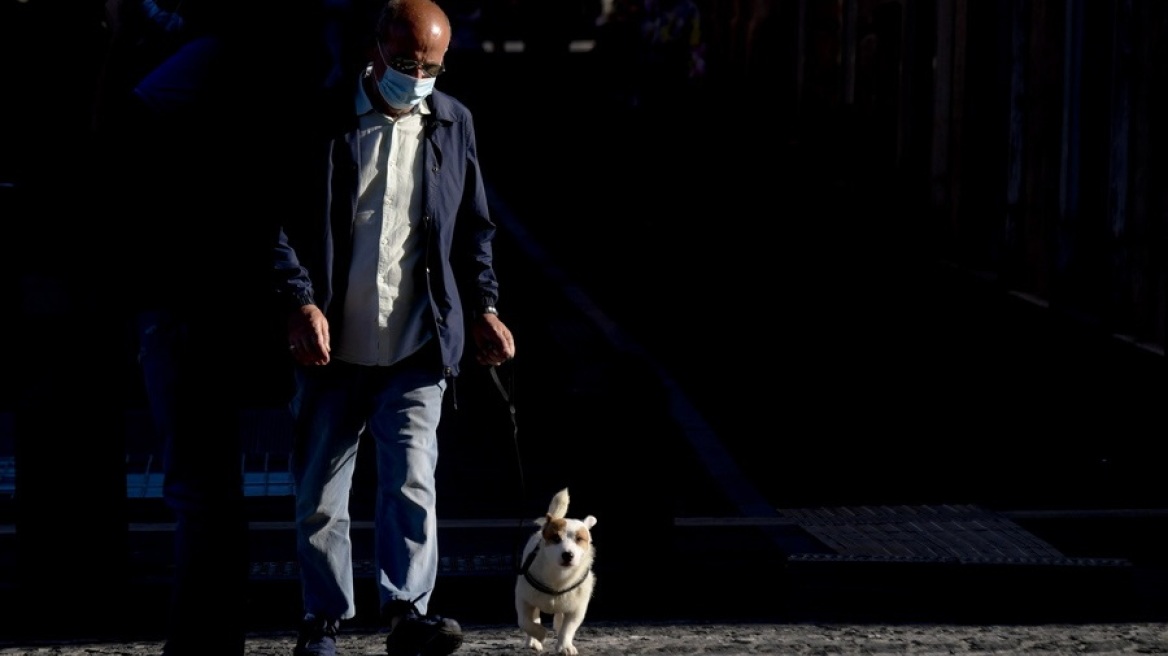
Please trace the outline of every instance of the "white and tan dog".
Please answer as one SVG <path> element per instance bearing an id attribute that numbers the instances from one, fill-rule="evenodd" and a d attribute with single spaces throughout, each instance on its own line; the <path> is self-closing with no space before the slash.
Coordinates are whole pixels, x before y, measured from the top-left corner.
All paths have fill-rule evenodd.
<path id="1" fill-rule="evenodd" d="M 534 521 L 542 528 L 530 537 L 523 551 L 523 560 L 515 588 L 515 603 L 519 626 L 528 636 L 526 644 L 537 652 L 543 651 L 543 644 L 550 632 L 541 623 L 541 613 L 552 615 L 552 627 L 557 638 L 555 653 L 575 656 L 578 652 L 572 641 L 584 618 L 593 593 L 595 576 L 592 570 L 595 552 L 590 531 L 598 519 L 590 515 L 582 519 L 566 518 L 569 501 L 568 489 L 564 488 L 553 496 L 546 515 Z"/>

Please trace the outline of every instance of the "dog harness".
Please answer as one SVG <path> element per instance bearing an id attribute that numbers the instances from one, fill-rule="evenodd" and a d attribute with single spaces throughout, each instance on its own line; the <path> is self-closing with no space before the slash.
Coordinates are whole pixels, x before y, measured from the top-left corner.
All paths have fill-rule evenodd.
<path id="1" fill-rule="evenodd" d="M 519 573 L 523 575 L 526 581 L 534 588 L 540 592 L 554 596 L 562 595 L 582 585 L 591 573 L 591 566 L 587 569 L 582 577 L 570 586 L 561 590 L 554 590 L 537 579 L 530 573 L 529 569 L 533 562 L 539 549 L 538 544 L 528 556 L 525 560 Z"/>

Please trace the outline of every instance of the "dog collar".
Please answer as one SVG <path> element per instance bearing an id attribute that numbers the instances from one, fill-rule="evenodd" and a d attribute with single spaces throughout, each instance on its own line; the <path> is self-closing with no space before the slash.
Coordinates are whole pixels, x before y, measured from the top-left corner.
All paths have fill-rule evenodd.
<path id="1" fill-rule="evenodd" d="M 578 587 L 583 584 L 591 573 L 591 565 L 585 572 L 582 577 L 570 586 L 561 590 L 556 590 L 548 586 L 537 579 L 530 573 L 529 569 L 534 560 L 539 548 L 538 545 L 527 557 L 524 562 L 520 572 L 528 583 L 538 591 L 549 595 L 556 596 L 564 594 Z"/>

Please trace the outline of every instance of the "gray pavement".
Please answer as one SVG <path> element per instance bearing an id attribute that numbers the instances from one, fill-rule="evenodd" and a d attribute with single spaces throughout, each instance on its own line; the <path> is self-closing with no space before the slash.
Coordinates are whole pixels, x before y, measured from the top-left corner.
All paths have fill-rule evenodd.
<path id="1" fill-rule="evenodd" d="M 666 621 L 651 623 L 586 622 L 577 635 L 576 644 L 581 656 L 624 656 L 638 654 L 682 655 L 691 654 L 861 654 L 869 655 L 1012 654 L 1090 654 L 1100 656 L 1111 654 L 1168 654 L 1168 623 L 1115 623 L 1008 625 L 846 623 L 703 623 Z M 98 642 L 73 641 L 0 646 L 0 656 L 146 656 L 160 653 L 160 641 Z M 530 654 L 518 629 L 509 625 L 467 625 L 465 643 L 455 656 L 493 656 Z M 384 654 L 384 636 L 377 632 L 343 633 L 338 645 L 342 654 L 353 656 Z M 291 650 L 293 635 L 286 633 L 251 635 L 248 642 L 248 656 L 286 656 Z"/>

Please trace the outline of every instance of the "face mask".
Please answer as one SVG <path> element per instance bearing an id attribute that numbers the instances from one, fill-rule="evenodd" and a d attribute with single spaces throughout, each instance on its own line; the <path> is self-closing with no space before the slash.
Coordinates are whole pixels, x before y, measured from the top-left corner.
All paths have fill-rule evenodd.
<path id="1" fill-rule="evenodd" d="M 378 89 L 385 101 L 392 107 L 399 110 L 406 110 L 415 106 L 432 93 L 435 86 L 436 78 L 417 78 L 400 72 L 387 65 L 378 83 Z"/>

